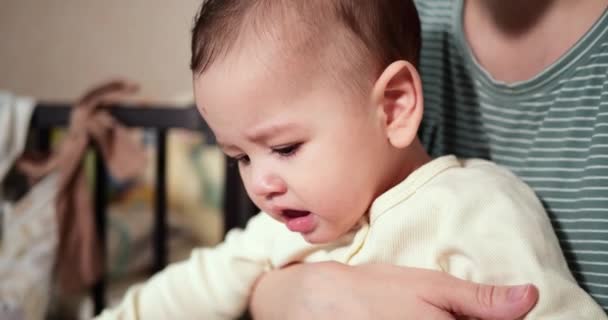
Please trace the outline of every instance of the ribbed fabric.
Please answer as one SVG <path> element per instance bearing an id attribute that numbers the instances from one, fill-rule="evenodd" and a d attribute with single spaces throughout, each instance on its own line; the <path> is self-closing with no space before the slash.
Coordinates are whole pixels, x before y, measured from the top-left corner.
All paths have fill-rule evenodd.
<path id="1" fill-rule="evenodd" d="M 476 62 L 463 35 L 462 24 L 462 1 L 423 0 L 416 2 L 422 22 L 423 45 L 420 69 L 425 93 L 425 114 L 420 136 L 432 155 L 455 154 L 461 157 L 478 157 L 490 159 L 510 169 L 531 186 L 540 198 L 549 215 L 570 268 L 581 286 L 591 294 L 608 311 L 608 13 L 604 13 L 587 34 L 557 62 L 532 79 L 512 84 L 497 82 Z"/>
<path id="2" fill-rule="evenodd" d="M 578 286 L 569 271 L 550 223 L 533 191 L 508 171 L 484 160 L 459 161 L 453 156 L 444 156 L 424 165 L 399 184 L 386 192 L 373 202 L 368 216 L 364 217 L 358 228 L 335 243 L 324 245 L 311 245 L 305 242 L 299 234 L 289 232 L 284 225 L 262 213 L 251 219 L 245 231 L 233 230 L 224 243 L 214 249 L 196 250 L 188 261 L 169 267 L 143 286 L 130 290 L 122 304 L 117 309 L 105 312 L 99 319 L 235 319 L 244 309 L 254 282 L 263 272 L 295 262 L 336 261 L 352 265 L 367 263 L 386 263 L 444 271 L 462 278 L 486 283 L 509 284 L 534 283 L 540 290 L 540 300 L 526 319 L 606 319 L 604 312 L 585 291 Z"/>

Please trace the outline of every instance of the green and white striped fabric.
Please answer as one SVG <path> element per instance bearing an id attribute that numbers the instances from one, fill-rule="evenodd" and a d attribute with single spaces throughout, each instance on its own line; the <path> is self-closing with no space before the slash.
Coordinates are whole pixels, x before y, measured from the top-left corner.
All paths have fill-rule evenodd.
<path id="1" fill-rule="evenodd" d="M 425 95 L 425 115 L 420 136 L 432 155 L 437 156 L 450 153 L 463 157 L 477 157 L 488 158 L 511 169 L 534 189 L 542 201 L 550 216 L 571 269 L 578 282 L 608 311 L 608 13 L 606 12 L 582 40 L 557 62 L 536 77 L 524 82 L 507 84 L 495 81 L 476 63 L 464 39 L 462 27 L 462 1 L 420 0 L 417 5 L 422 20 L 423 44 L 420 71 L 422 75 Z"/>

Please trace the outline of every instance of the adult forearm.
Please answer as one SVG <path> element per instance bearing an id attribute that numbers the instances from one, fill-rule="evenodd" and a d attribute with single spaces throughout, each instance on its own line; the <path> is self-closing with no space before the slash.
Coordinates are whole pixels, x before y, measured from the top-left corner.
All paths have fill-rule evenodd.
<path id="1" fill-rule="evenodd" d="M 295 264 L 283 269 L 277 270 L 267 273 L 259 279 L 252 294 L 250 302 L 250 309 L 252 316 L 256 319 L 272 320 L 295 319 L 311 319 L 309 312 L 321 315 L 330 313 L 327 309 L 335 307 L 343 297 L 327 295 L 328 291 L 324 286 L 329 286 L 337 280 L 331 277 L 338 275 L 347 275 L 349 267 L 338 263 L 329 262 L 323 263 Z"/>
<path id="2" fill-rule="evenodd" d="M 250 306 L 254 317 L 258 319 L 335 319 L 336 317 L 352 319 L 399 319 L 414 318 L 453 319 L 455 314 L 484 319 L 519 319 L 533 307 L 538 298 L 538 290 L 530 285 L 509 287 L 487 286 L 460 280 L 446 273 L 421 269 L 400 267 L 383 264 L 372 264 L 353 267 L 334 263 L 318 263 L 316 264 L 300 264 L 266 274 L 260 279 L 253 293 Z"/>

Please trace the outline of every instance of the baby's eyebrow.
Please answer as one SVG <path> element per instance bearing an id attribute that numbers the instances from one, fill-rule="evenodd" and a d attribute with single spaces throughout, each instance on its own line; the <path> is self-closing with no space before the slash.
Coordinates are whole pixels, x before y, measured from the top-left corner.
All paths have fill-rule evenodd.
<path id="1" fill-rule="evenodd" d="M 253 129 L 245 136 L 251 141 L 262 141 L 269 138 L 271 136 L 276 135 L 289 130 L 293 130 L 296 125 L 293 123 L 287 122 L 282 123 L 276 123 L 265 126 L 261 126 Z"/>
<path id="2" fill-rule="evenodd" d="M 225 153 L 226 153 L 232 150 L 238 149 L 235 145 L 229 144 L 224 143 L 220 141 L 216 141 L 217 144 L 220 149 Z"/>

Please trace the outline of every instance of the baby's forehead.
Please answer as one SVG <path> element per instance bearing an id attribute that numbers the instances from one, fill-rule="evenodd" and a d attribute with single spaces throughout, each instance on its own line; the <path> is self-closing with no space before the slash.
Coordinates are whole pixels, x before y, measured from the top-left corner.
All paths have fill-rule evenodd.
<path id="1" fill-rule="evenodd" d="M 209 106 L 211 112 L 221 112 L 225 105 L 235 106 L 252 103 L 252 107 L 261 102 L 267 102 L 274 105 L 279 104 L 287 106 L 296 102 L 310 101 L 311 97 L 327 97 L 324 93 L 330 90 L 343 99 L 351 100 L 353 92 L 357 92 L 357 96 L 366 94 L 367 90 L 353 90 L 353 88 L 359 89 L 356 84 L 359 75 L 347 77 L 340 72 L 340 61 L 336 62 L 336 57 L 333 53 L 320 51 L 314 52 L 302 50 L 298 52 L 282 46 L 280 42 L 273 39 L 266 39 L 262 41 L 251 37 L 248 41 L 243 41 L 237 45 L 225 56 L 213 62 L 206 71 L 200 74 L 198 83 L 194 86 L 198 104 Z M 346 60 L 342 62 L 352 68 L 351 60 Z M 318 92 L 324 92 L 321 96 L 317 95 Z M 207 110 L 201 110 L 204 116 Z M 327 47 L 328 51 L 336 48 Z M 231 107 L 226 109 L 235 110 Z"/>
<path id="2" fill-rule="evenodd" d="M 262 35 L 254 33 L 246 33 L 241 35 L 230 49 L 222 56 L 217 58 L 201 76 L 203 76 L 210 71 L 219 72 L 226 75 L 245 77 L 255 74 L 257 81 L 271 82 L 276 79 L 282 83 L 293 84 L 306 79 L 310 80 L 331 72 L 336 63 L 334 61 L 337 55 L 335 51 L 338 46 L 328 46 L 330 39 L 308 39 L 284 41 L 284 36 Z"/>
<path id="3" fill-rule="evenodd" d="M 309 59 L 290 57 L 272 41 L 257 41 L 253 39 L 249 41 L 242 41 L 236 44 L 232 50 L 209 65 L 205 71 L 195 77 L 194 89 L 198 99 L 203 100 L 211 106 L 232 105 L 241 103 L 245 101 L 257 101 L 266 100 L 273 96 L 280 96 L 285 95 L 285 99 L 297 94 L 297 90 L 305 90 L 308 85 L 317 82 L 313 77 L 321 73 L 313 72 L 311 67 L 307 67 Z"/>

